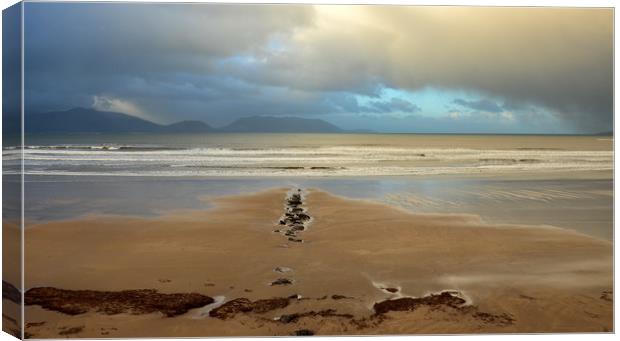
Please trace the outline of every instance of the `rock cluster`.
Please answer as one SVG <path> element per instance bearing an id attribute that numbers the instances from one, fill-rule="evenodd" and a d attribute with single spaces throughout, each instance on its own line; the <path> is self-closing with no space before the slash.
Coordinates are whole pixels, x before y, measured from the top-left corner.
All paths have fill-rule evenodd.
<path id="1" fill-rule="evenodd" d="M 247 313 L 251 312 L 258 313 L 264 313 L 269 311 L 283 308 L 289 305 L 289 298 L 279 298 L 263 299 L 255 301 L 254 302 L 246 298 L 237 298 L 226 303 L 210 311 L 209 316 L 221 319 L 226 319 L 234 317 L 238 313 Z"/>
<path id="2" fill-rule="evenodd" d="M 21 294 L 19 290 L 15 286 L 10 283 L 3 280 L 2 283 L 2 298 L 18 304 L 21 304 Z"/>
<path id="3" fill-rule="evenodd" d="M 279 228 L 274 231 L 284 235 L 288 241 L 299 243 L 304 241 L 298 237 L 299 233 L 306 230 L 307 226 L 311 219 L 303 205 L 302 189 L 298 189 L 286 198 L 285 212 L 279 221 Z"/>
<path id="4" fill-rule="evenodd" d="M 452 307 L 459 307 L 466 303 L 464 299 L 448 292 L 442 292 L 438 294 L 433 294 L 419 298 L 407 297 L 382 301 L 374 304 L 373 308 L 376 314 L 383 314 L 392 311 L 411 311 L 423 305 L 430 306 L 446 305 Z"/>
<path id="5" fill-rule="evenodd" d="M 281 316 L 276 320 L 285 324 L 297 322 L 300 318 L 307 317 L 314 317 L 318 316 L 323 317 L 340 317 L 350 319 L 352 319 L 354 316 L 350 314 L 342 314 L 338 313 L 333 309 L 324 309 L 326 310 L 314 311 L 310 311 L 301 313 L 297 313 L 287 314 Z"/>
<path id="6" fill-rule="evenodd" d="M 119 291 L 68 290 L 49 287 L 39 287 L 28 290 L 25 295 L 25 305 L 38 305 L 45 309 L 59 312 L 70 315 L 82 314 L 92 310 L 109 315 L 124 313 L 137 314 L 144 314 L 160 312 L 169 317 L 180 315 L 185 313 L 192 309 L 205 306 L 214 302 L 213 298 L 196 293 L 179 293 L 165 294 L 153 289 L 125 290 Z"/>
<path id="7" fill-rule="evenodd" d="M 459 292 L 451 291 L 444 291 L 437 294 L 431 294 L 420 298 L 406 297 L 381 301 L 374 304 L 373 308 L 375 312 L 375 317 L 380 317 L 389 312 L 394 311 L 399 311 L 404 312 L 409 311 L 413 311 L 423 306 L 434 307 L 432 308 L 446 307 L 462 314 L 470 316 L 485 323 L 505 326 L 513 324 L 515 320 L 512 316 L 506 313 L 499 314 L 495 314 L 479 311 L 478 307 L 467 304 L 467 301 L 461 297 Z"/>

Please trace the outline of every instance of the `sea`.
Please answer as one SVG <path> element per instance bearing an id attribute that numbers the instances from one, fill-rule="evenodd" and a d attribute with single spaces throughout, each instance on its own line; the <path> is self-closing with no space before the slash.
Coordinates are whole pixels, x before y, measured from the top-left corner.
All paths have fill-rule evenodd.
<path id="1" fill-rule="evenodd" d="M 478 214 L 485 220 L 495 223 L 550 225 L 569 228 L 604 239 L 613 239 L 613 138 L 604 136 L 536 135 L 361 134 L 133 134 L 74 134 L 26 136 L 24 149 L 8 146 L 3 147 L 3 168 L 5 187 L 19 181 L 22 156 L 24 175 L 25 221 L 30 225 L 45 221 L 74 218 L 81 215 L 98 214 L 155 216 L 176 209 L 208 209 L 210 205 L 205 197 L 249 193 L 273 187 L 299 187 L 320 189 L 349 198 L 378 201 L 417 213 L 457 213 Z M 4 211 L 20 209 L 5 203 Z"/>
<path id="2" fill-rule="evenodd" d="M 81 176 L 89 175 L 122 176 L 148 176 L 269 177 L 384 176 L 461 174 L 512 172 L 612 170 L 613 164 L 612 142 L 610 138 L 586 136 L 449 135 L 381 134 L 154 134 L 76 135 L 47 135 L 27 137 L 24 153 L 25 174 Z M 11 157 L 11 149 L 4 149 L 3 157 Z"/>

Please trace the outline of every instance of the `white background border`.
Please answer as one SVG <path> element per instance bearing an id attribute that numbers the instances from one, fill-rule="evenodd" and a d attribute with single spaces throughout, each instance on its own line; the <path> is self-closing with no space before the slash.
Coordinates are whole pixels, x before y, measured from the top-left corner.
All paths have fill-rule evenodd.
<path id="1" fill-rule="evenodd" d="M 517 1 L 499 0 L 442 0 L 438 1 L 390 0 L 385 1 L 375 0 L 319 0 L 315 1 L 291 0 L 286 1 L 276 0 L 244 0 L 240 1 L 228 0 L 196 1 L 166 0 L 153 0 L 149 1 L 134 1 L 138 2 L 206 2 L 229 3 L 278 3 L 321 4 L 391 4 L 414 5 L 456 5 L 479 6 L 551 6 L 574 7 L 616 7 L 616 1 L 588 0 L 540 0 L 536 1 L 526 0 Z M 528 335 L 521 334 L 513 335 L 479 334 L 481 335 L 437 336 L 389 336 L 373 337 L 372 340 L 383 341 L 395 341 L 411 339 L 418 340 L 471 340 L 494 340 L 498 338 L 505 340 L 567 340 L 600 339 L 607 340 L 616 339 L 616 335 L 610 334 L 550 334 Z M 320 337 L 321 340 L 340 340 L 344 341 L 365 339 L 368 337 Z M 614 114 L 618 98 L 617 90 L 617 70 L 614 66 Z M 618 300 L 614 300 L 614 324 L 616 329 L 618 325 Z M 3 10 L 18 1 L 12 0 L 0 0 L 0 4 Z M 1 331 L 0 341 L 16 340 L 11 336 Z M 616 212 L 619 207 L 614 195 L 614 230 L 617 222 Z M 209 338 L 209 340 L 242 340 L 248 338 Z M 614 163 L 614 179 L 618 177 L 618 164 L 616 159 Z M 93 0 L 62 0 L 66 2 L 96 2 Z M 617 275 L 617 255 L 614 251 L 615 263 L 613 274 Z M 614 131 L 618 131 L 619 124 L 614 115 Z M 299 338 L 280 337 L 279 340 L 299 340 Z M 618 38 L 614 30 L 614 47 L 617 46 Z M 617 65 L 618 57 L 614 49 L 614 65 Z M 617 280 L 614 284 L 614 297 L 617 292 Z M 105 2 L 128 2 L 119 0 L 109 0 Z M 147 341 L 159 339 L 139 339 Z M 165 339 L 169 340 L 188 340 L 186 339 Z M 616 23 L 616 18 L 614 14 L 614 28 Z M 616 150 L 616 141 L 614 141 L 614 150 Z M 614 180 L 614 192 L 615 194 L 616 185 Z M 0 183 L 0 199 L 1 195 L 1 181 Z M 2 102 L 0 97 L 0 108 Z M 2 88 L 0 84 L 0 92 Z"/>

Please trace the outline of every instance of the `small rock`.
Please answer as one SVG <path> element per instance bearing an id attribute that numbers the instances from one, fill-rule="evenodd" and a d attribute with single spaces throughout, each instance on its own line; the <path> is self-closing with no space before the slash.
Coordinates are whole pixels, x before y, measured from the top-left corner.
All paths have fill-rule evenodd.
<path id="1" fill-rule="evenodd" d="M 84 326 L 80 326 L 76 327 L 72 327 L 68 328 L 69 327 L 62 328 L 62 329 L 59 333 L 59 335 L 65 336 L 79 333 L 84 330 Z"/>
<path id="2" fill-rule="evenodd" d="M 270 283 L 271 286 L 278 285 L 290 285 L 294 283 L 290 280 L 286 278 L 280 278 Z"/>
<path id="3" fill-rule="evenodd" d="M 603 291 L 600 297 L 600 299 L 611 302 L 613 301 L 613 292 L 611 291 Z"/>
<path id="4" fill-rule="evenodd" d="M 313 336 L 314 334 L 315 333 L 311 330 L 307 329 L 299 329 L 301 330 L 296 330 L 294 333 L 294 335 L 299 336 Z"/>
<path id="5" fill-rule="evenodd" d="M 284 323 L 288 323 L 295 322 L 300 317 L 299 314 L 295 313 L 291 314 L 288 314 L 280 316 L 279 321 L 280 322 Z"/>

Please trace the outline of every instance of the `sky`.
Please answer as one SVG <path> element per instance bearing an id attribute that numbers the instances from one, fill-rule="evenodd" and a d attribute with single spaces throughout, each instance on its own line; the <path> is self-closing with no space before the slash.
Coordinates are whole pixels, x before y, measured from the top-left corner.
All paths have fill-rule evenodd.
<path id="1" fill-rule="evenodd" d="M 200 120 L 218 128 L 238 118 L 257 115 L 320 118 L 346 129 L 368 129 L 383 132 L 457 133 L 595 133 L 613 130 L 613 13 L 611 9 L 401 6 L 180 4 L 130 3 L 34 3 L 25 3 L 24 19 L 25 71 L 25 113 L 33 113 L 82 107 L 121 112 L 164 124 L 185 120 Z"/>

